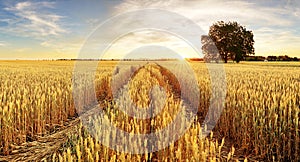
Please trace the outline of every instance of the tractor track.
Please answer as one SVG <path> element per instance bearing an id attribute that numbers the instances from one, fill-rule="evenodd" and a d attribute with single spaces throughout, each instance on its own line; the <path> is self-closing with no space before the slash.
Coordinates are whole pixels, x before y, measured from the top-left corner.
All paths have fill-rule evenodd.
<path id="1" fill-rule="evenodd" d="M 4 156 L 0 156 L 0 161 L 41 161 L 45 160 L 60 148 L 62 144 L 66 142 L 68 138 L 68 135 L 77 133 L 78 130 L 77 127 L 80 123 L 82 119 L 86 119 L 89 116 L 94 115 L 94 114 L 97 110 L 98 106 L 94 106 L 93 108 L 80 115 L 80 117 L 78 117 L 72 120 L 68 121 L 66 125 L 59 128 L 59 130 L 54 133 L 42 137 L 38 137 L 37 140 L 30 142 L 25 143 L 19 146 L 15 146 L 15 148 L 10 155 Z"/>

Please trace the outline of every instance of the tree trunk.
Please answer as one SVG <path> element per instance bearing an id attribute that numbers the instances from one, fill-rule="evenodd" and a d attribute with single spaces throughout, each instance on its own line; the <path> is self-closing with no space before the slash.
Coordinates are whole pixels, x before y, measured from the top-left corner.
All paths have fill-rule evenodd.
<path id="1" fill-rule="evenodd" d="M 228 56 L 227 52 L 224 56 L 224 61 L 226 64 L 228 60 Z"/>

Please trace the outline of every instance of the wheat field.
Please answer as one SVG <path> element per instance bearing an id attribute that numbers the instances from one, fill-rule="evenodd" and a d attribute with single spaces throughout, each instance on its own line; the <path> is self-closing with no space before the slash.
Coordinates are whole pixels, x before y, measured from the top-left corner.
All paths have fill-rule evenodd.
<path id="1" fill-rule="evenodd" d="M 226 75 L 226 93 L 224 107 L 214 129 L 207 137 L 203 137 L 203 132 L 207 131 L 202 122 L 209 111 L 212 88 L 216 88 L 211 82 L 210 73 L 205 63 L 199 62 L 186 62 L 192 69 L 196 78 L 196 83 L 191 82 L 191 74 L 185 71 L 178 65 L 172 61 L 165 63 L 167 68 L 163 67 L 156 63 L 138 62 L 129 61 L 121 63 L 117 61 L 103 61 L 99 63 L 92 84 L 84 77 L 93 71 L 84 71 L 78 75 L 77 82 L 73 79 L 75 61 L 0 61 L 0 161 L 22 161 L 26 160 L 37 161 L 286 161 L 300 161 L 300 128 L 299 124 L 300 112 L 300 62 L 286 62 L 245 62 L 238 64 L 224 64 Z M 108 121 L 121 130 L 133 134 L 145 134 L 160 131 L 169 125 L 186 107 L 185 102 L 193 104 L 197 103 L 197 115 L 185 133 L 173 143 L 168 145 L 158 140 L 154 145 L 163 148 L 151 153 L 134 154 L 119 152 L 108 147 L 103 143 L 120 143 L 126 140 L 126 137 L 109 130 L 100 123 Z M 154 117 L 143 119 L 138 119 L 131 117 L 119 109 L 127 106 L 129 113 L 136 109 L 143 109 L 151 104 L 163 109 Z M 154 146 L 150 141 L 136 141 L 131 144 L 137 153 L 141 150 L 140 146 Z M 148 92 L 154 87 L 159 87 L 151 94 L 160 99 L 152 103 L 152 99 Z M 45 147 L 43 156 L 39 156 L 32 150 Z M 55 139 L 56 135 L 62 137 L 57 141 L 52 141 L 50 148 L 47 144 L 47 139 Z M 104 115 L 93 113 L 84 115 L 91 111 L 96 111 L 100 108 Z M 199 96 L 190 95 L 197 87 L 199 91 Z M 162 138 L 175 139 L 177 135 L 171 136 L 157 137 Z M 179 86 L 179 81 L 186 85 L 184 90 Z M 174 129 L 180 131 L 181 125 L 175 125 Z M 182 123 L 187 119 L 182 117 L 177 119 Z M 101 141 L 103 135 L 111 137 Z M 76 92 L 84 95 L 73 97 Z M 137 106 L 133 109 L 130 105 L 133 103 Z M 76 89 L 74 91 L 74 84 L 78 84 Z M 91 64 L 87 61 L 86 68 Z M 96 94 L 96 101 L 92 98 Z M 171 71 L 176 71 L 176 76 Z M 215 116 L 209 116 L 211 120 Z"/>

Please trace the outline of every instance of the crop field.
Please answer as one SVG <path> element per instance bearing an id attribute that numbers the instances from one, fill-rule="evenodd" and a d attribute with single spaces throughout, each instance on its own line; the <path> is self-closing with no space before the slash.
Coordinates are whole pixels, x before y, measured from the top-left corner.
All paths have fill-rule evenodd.
<path id="1" fill-rule="evenodd" d="M 217 80 L 219 84 L 213 84 L 211 75 L 221 75 L 208 70 L 208 65 L 202 62 L 160 61 L 100 61 L 95 71 L 92 67 L 96 61 L 78 61 L 86 67 L 80 71 L 74 71 L 75 61 L 0 61 L 0 161 L 134 161 L 300 161 L 300 62 L 244 62 L 237 64 L 230 63 L 221 65 L 225 71 L 225 80 Z M 152 140 L 134 139 L 127 135 L 145 135 L 161 131 L 170 126 L 166 134 L 161 134 Z M 218 94 L 213 94 L 213 89 L 217 89 L 223 82 L 226 86 L 226 93 Z M 217 95 L 224 95 L 224 103 L 210 102 Z M 193 119 L 188 106 L 196 107 L 197 111 Z M 215 105 L 223 105 L 223 109 L 209 109 Z M 185 70 L 184 65 L 188 65 L 194 74 Z M 108 128 L 104 123 L 109 123 L 118 129 Z M 212 131 L 208 132 L 211 122 L 215 123 Z M 191 123 L 185 132 L 184 123 Z M 132 115 L 144 111 L 137 118 Z M 92 80 L 86 78 L 90 75 L 94 76 Z M 199 94 L 193 96 L 198 88 Z M 154 151 L 144 151 L 149 148 Z"/>

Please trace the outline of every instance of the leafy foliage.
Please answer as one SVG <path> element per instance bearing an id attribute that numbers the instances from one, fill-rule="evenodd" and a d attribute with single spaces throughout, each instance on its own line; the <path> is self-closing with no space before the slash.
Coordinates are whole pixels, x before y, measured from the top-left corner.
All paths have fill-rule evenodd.
<path id="1" fill-rule="evenodd" d="M 237 61 L 235 62 L 240 62 L 246 56 L 252 54 L 254 54 L 254 46 L 253 48 L 254 42 L 253 35 L 252 31 L 245 30 L 247 29 L 236 22 L 228 22 L 226 23 L 222 21 L 219 21 L 211 26 L 209 30 L 209 37 L 212 39 L 216 46 L 219 51 L 220 55 L 227 64 L 227 62 L 230 57 L 231 59 Z"/>

